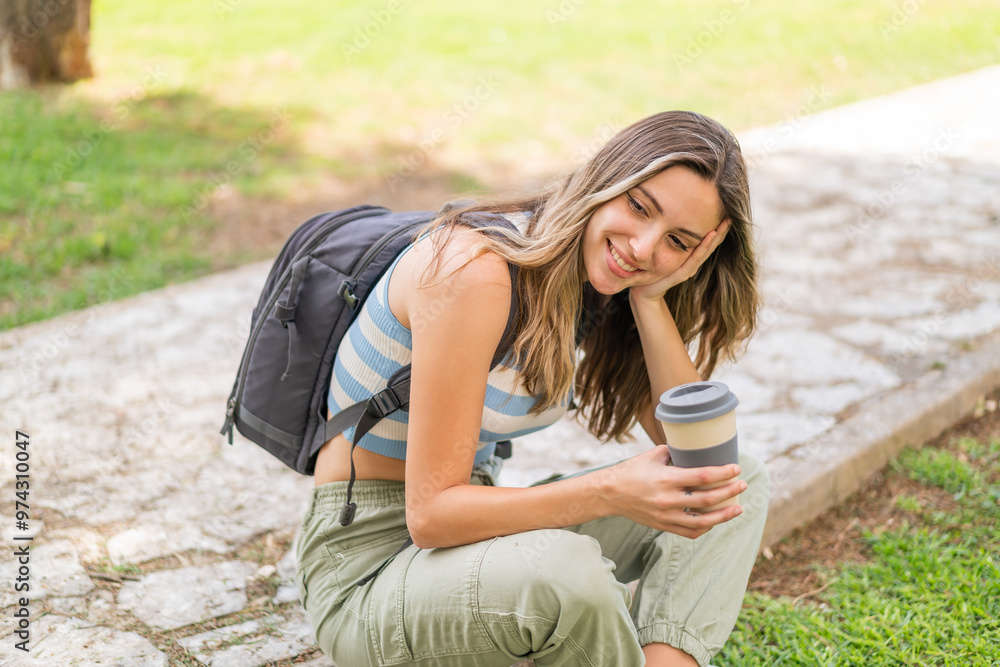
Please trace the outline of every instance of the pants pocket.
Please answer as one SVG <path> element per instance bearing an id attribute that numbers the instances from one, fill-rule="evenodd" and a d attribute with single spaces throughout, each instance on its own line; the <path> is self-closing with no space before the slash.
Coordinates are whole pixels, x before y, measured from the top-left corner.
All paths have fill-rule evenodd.
<path id="1" fill-rule="evenodd" d="M 371 583 L 357 587 L 358 581 L 395 553 L 409 534 L 404 528 L 378 538 L 369 543 L 339 551 L 336 542 L 323 544 L 307 563 L 299 567 L 296 578 L 303 606 L 308 613 L 320 648 L 339 665 L 372 665 L 376 659 L 369 640 L 366 618 L 371 602 Z"/>
<path id="2" fill-rule="evenodd" d="M 405 528 L 361 545 L 338 552 L 336 544 L 327 545 L 329 557 L 335 565 L 336 576 L 340 590 L 339 597 L 347 607 L 361 618 L 367 613 L 364 607 L 368 598 L 364 593 L 372 582 L 360 587 L 356 584 L 394 555 L 410 535 Z"/>
<path id="3" fill-rule="evenodd" d="M 373 581 L 372 600 L 369 612 L 369 630 L 381 665 L 386 666 L 448 656 L 469 655 L 497 651 L 497 646 L 487 632 L 478 613 L 478 574 L 480 563 L 490 541 L 457 547 L 420 550 L 414 547 L 403 552 Z"/>

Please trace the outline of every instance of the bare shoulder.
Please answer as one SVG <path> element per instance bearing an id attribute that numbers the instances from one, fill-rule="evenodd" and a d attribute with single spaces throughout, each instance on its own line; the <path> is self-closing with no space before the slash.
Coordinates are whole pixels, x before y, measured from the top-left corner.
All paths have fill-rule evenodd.
<path id="1" fill-rule="evenodd" d="M 482 242 L 482 234 L 472 229 L 459 227 L 454 231 L 438 253 L 438 264 L 428 272 L 429 283 L 448 281 L 453 275 L 457 282 L 477 283 L 499 283 L 510 288 L 509 271 L 506 261 L 494 252 L 488 251 L 475 256 Z M 428 238 L 425 255 L 427 260 L 432 259 L 434 249 Z M 429 260 L 422 268 L 430 267 Z"/>
<path id="2" fill-rule="evenodd" d="M 412 321 L 429 312 L 440 313 L 443 309 L 452 307 L 470 309 L 477 312 L 499 310 L 506 314 L 511 292 L 510 272 L 507 262 L 497 254 L 489 251 L 476 255 L 482 236 L 472 229 L 456 229 L 447 242 L 439 247 L 431 238 L 423 239 L 401 259 L 392 276 L 389 287 L 389 303 L 391 311 L 405 327 L 412 329 Z"/>

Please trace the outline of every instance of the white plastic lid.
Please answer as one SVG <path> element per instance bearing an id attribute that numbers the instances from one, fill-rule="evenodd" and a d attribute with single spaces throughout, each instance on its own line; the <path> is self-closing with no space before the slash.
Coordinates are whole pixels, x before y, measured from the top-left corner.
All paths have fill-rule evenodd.
<path id="1" fill-rule="evenodd" d="M 737 398 L 724 383 L 713 381 L 700 381 L 680 385 L 663 393 L 655 412 L 656 418 L 660 421 L 670 423 L 688 423 L 707 420 L 726 414 L 735 408 L 739 402 Z"/>

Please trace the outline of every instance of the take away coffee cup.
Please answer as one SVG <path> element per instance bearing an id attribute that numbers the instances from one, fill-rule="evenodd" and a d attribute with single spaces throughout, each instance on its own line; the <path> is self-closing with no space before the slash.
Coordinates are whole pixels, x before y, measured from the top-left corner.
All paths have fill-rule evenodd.
<path id="1" fill-rule="evenodd" d="M 734 411 L 739 402 L 737 398 L 724 383 L 712 381 L 700 381 L 680 385 L 662 393 L 654 416 L 662 423 L 673 464 L 679 467 L 690 468 L 738 463 L 737 431 Z M 707 511 L 738 504 L 738 496 L 703 510 Z M 698 490 L 710 489 L 729 483 L 728 481 L 694 488 Z"/>

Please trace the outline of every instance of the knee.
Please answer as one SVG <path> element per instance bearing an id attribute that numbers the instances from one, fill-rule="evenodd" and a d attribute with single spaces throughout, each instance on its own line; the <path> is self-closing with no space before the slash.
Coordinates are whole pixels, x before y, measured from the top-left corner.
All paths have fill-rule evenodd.
<path id="1" fill-rule="evenodd" d="M 771 493 L 770 481 L 765 464 L 758 456 L 747 452 L 740 453 L 739 461 L 741 472 L 740 478 L 748 483 L 747 489 L 740 495 L 740 503 L 743 507 L 745 512 L 756 515 L 766 516 Z"/>
<path id="2" fill-rule="evenodd" d="M 614 564 L 603 557 L 599 543 L 593 538 L 564 530 L 548 529 L 527 532 L 501 539 L 508 542 L 505 556 L 509 559 L 511 579 L 506 582 L 507 587 L 516 580 L 522 602 L 542 610 L 555 610 L 561 613 L 571 609 L 575 613 L 592 613 L 596 610 L 628 608 L 628 590 L 614 578 Z"/>
<path id="3" fill-rule="evenodd" d="M 558 534 L 551 547 L 539 561 L 540 571 L 545 572 L 546 586 L 561 602 L 572 606 L 609 607 L 622 602 L 625 589 L 615 578 L 613 573 L 615 566 L 613 562 L 603 557 L 600 545 L 593 537 L 557 529 Z"/>
<path id="4" fill-rule="evenodd" d="M 635 638 L 635 630 L 628 611 L 630 593 L 613 576 L 614 564 L 603 557 L 598 542 L 590 537 L 559 529 L 526 532 L 496 539 L 493 543 L 480 571 L 480 591 L 490 591 L 480 596 L 480 615 L 485 618 L 496 616 L 504 619 L 503 631 L 496 638 L 512 656 L 543 652 L 555 664 L 578 664 L 582 652 L 591 657 L 589 664 L 639 664 L 637 655 L 626 656 L 624 663 L 619 660 L 629 641 Z"/>

